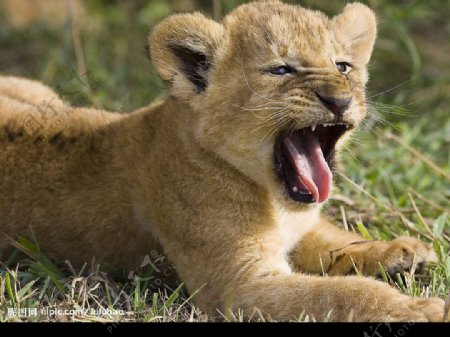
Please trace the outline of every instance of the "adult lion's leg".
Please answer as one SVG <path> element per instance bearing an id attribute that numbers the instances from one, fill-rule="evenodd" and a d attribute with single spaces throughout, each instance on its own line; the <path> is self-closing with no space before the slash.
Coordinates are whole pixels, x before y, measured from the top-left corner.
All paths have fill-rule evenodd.
<path id="1" fill-rule="evenodd" d="M 388 273 L 393 274 L 410 269 L 414 264 L 420 270 L 426 263 L 437 259 L 432 246 L 412 237 L 400 237 L 390 242 L 376 241 L 368 241 L 360 236 L 338 228 L 327 221 L 323 219 L 313 229 L 302 238 L 291 253 L 291 260 L 296 269 L 306 272 L 319 274 L 326 273 L 330 275 L 346 275 L 360 273 L 367 276 L 375 276 L 379 274 L 379 262 L 383 265 Z"/>

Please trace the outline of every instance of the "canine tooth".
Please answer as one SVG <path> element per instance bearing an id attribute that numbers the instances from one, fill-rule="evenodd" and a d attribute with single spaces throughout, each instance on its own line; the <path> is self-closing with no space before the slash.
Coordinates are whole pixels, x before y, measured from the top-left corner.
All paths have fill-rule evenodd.
<path id="1" fill-rule="evenodd" d="M 314 124 L 311 126 L 311 130 L 314 132 L 316 128 L 316 124 Z"/>
<path id="2" fill-rule="evenodd" d="M 297 192 L 298 190 L 298 189 L 295 185 L 292 189 L 293 192 Z"/>

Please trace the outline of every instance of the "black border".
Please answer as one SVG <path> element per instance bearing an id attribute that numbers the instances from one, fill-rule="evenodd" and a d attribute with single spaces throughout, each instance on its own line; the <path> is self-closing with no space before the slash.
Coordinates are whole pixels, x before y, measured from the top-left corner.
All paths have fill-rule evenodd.
<path id="1" fill-rule="evenodd" d="M 47 336 L 52 333 L 62 332 L 95 334 L 95 336 L 115 336 L 133 333 L 146 335 L 153 334 L 181 333 L 183 336 L 193 334 L 199 335 L 203 333 L 209 336 L 213 333 L 250 335 L 254 333 L 269 334 L 279 334 L 302 333 L 308 337 L 314 334 L 322 336 L 330 336 L 387 337 L 438 336 L 449 336 L 450 330 L 450 323 L 346 323 L 134 323 L 119 322 L 115 323 L 6 323 L 0 324 L 0 333 L 4 336 L 6 332 L 17 333 L 27 333 L 34 335 L 41 332 Z"/>

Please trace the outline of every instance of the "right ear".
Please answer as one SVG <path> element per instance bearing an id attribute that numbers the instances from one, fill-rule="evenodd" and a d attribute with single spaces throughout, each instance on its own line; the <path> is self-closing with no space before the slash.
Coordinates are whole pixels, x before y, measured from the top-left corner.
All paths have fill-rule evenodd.
<path id="1" fill-rule="evenodd" d="M 194 95 L 202 92 L 208 87 L 208 77 L 209 71 L 214 61 L 214 57 L 217 50 L 223 39 L 224 33 L 224 29 L 221 24 L 207 18 L 199 13 L 183 14 L 173 15 L 164 20 L 154 28 L 153 33 L 149 36 L 150 54 L 154 66 L 163 80 L 168 83 L 169 89 L 173 95 L 180 98 L 189 99 Z"/>

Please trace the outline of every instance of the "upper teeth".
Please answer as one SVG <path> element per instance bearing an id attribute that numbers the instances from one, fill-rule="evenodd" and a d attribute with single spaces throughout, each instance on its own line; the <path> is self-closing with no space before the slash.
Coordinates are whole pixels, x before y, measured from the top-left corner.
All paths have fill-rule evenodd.
<path id="1" fill-rule="evenodd" d="M 349 128 L 349 125 L 344 123 L 322 123 L 321 125 L 325 127 L 340 125 L 343 125 L 347 128 Z M 314 131 L 315 131 L 317 124 L 313 124 L 312 126 L 311 124 L 311 130 Z"/>

